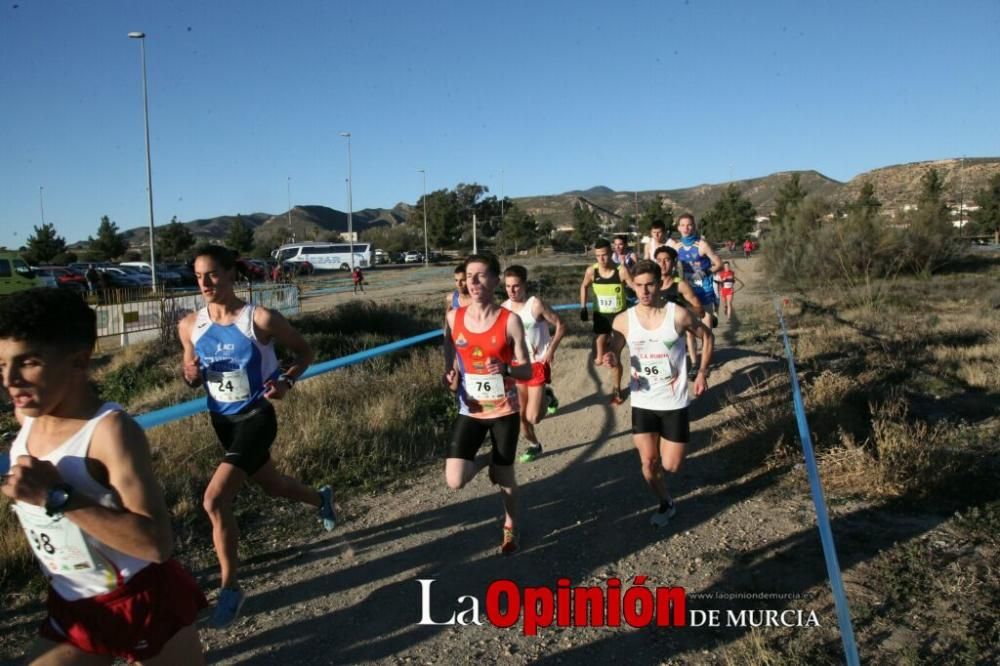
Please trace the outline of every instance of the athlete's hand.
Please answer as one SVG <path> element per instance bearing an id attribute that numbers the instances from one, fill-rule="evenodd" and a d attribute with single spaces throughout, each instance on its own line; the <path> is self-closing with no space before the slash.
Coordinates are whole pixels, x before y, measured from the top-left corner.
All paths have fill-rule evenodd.
<path id="1" fill-rule="evenodd" d="M 504 375 L 508 374 L 506 364 L 496 359 L 489 358 L 486 367 L 487 374 L 497 374 Z"/>
<path id="2" fill-rule="evenodd" d="M 614 368 L 618 365 L 618 360 L 615 355 L 611 352 L 606 352 L 602 358 L 603 364 L 610 368 Z"/>
<path id="3" fill-rule="evenodd" d="M 589 317 L 587 307 L 585 306 L 581 308 L 580 313 L 580 320 L 583 322 L 587 322 Z"/>
<path id="4" fill-rule="evenodd" d="M 185 383 L 193 387 L 198 385 L 201 381 L 200 360 L 196 355 L 191 362 L 185 361 L 183 364 L 183 376 Z"/>
<path id="5" fill-rule="evenodd" d="M 289 386 L 283 381 L 270 380 L 265 383 L 266 389 L 263 395 L 264 398 L 270 400 L 281 400 L 289 390 Z"/>
<path id="6" fill-rule="evenodd" d="M 455 369 L 451 369 L 443 374 L 442 380 L 443 384 L 452 392 L 457 392 L 459 385 L 459 374 Z"/>
<path id="7" fill-rule="evenodd" d="M 6 495 L 12 499 L 39 506 L 44 506 L 47 498 L 48 492 L 52 487 L 62 482 L 62 478 L 55 466 L 50 462 L 41 460 L 29 455 L 19 456 L 9 471 L 5 482 L 0 489 Z"/>
<path id="8" fill-rule="evenodd" d="M 694 391 L 695 397 L 700 397 L 707 389 L 707 379 L 705 373 L 701 372 L 698 372 L 694 384 Z"/>

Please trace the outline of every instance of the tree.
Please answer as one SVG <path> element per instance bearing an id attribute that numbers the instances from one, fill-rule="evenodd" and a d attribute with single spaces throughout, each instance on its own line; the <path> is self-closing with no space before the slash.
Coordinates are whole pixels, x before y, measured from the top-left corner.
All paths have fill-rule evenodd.
<path id="1" fill-rule="evenodd" d="M 808 192 L 801 186 L 799 173 L 793 173 L 788 181 L 781 186 L 778 193 L 775 206 L 775 210 L 771 217 L 772 224 L 776 226 L 780 225 L 785 222 L 788 217 L 794 214 L 795 210 L 805 199 Z"/>
<path id="2" fill-rule="evenodd" d="M 27 249 L 25 257 L 29 264 L 47 264 L 55 257 L 65 251 L 66 247 L 65 239 L 58 235 L 53 224 L 46 223 L 39 226 L 35 226 L 33 234 L 27 238 Z"/>
<path id="3" fill-rule="evenodd" d="M 971 212 L 970 217 L 979 227 L 981 231 L 996 233 L 1000 232 L 1000 173 L 992 177 L 987 186 L 976 193 L 974 200 L 979 209 Z"/>
<path id="4" fill-rule="evenodd" d="M 849 211 L 854 212 L 866 219 L 872 219 L 878 215 L 881 209 L 882 203 L 875 194 L 875 185 L 870 181 L 865 181 L 856 201 L 849 206 Z"/>
<path id="5" fill-rule="evenodd" d="M 175 259 L 180 257 L 196 243 L 195 238 L 187 226 L 179 222 L 175 215 L 169 224 L 159 229 L 157 235 L 157 257 L 163 259 Z"/>
<path id="6" fill-rule="evenodd" d="M 458 200 L 454 192 L 443 189 L 426 194 L 428 239 L 429 244 L 435 248 L 450 247 L 454 245 L 461 236 L 462 228 L 462 222 Z M 420 211 L 422 215 L 425 198 L 423 195 L 416 205 L 416 210 Z"/>
<path id="7" fill-rule="evenodd" d="M 272 228 L 265 232 L 260 232 L 255 235 L 255 241 L 252 250 L 252 256 L 262 258 L 270 257 L 272 252 L 284 243 L 286 231 L 282 228 Z"/>
<path id="8" fill-rule="evenodd" d="M 668 203 L 666 206 L 663 197 L 659 196 L 654 200 L 650 201 L 646 206 L 639 218 L 638 225 L 638 230 L 640 235 L 648 235 L 653 223 L 657 221 L 663 223 L 668 235 L 674 226 L 673 209 Z"/>
<path id="9" fill-rule="evenodd" d="M 574 230 L 573 237 L 579 242 L 583 244 L 585 249 L 594 244 L 600 234 L 601 229 L 599 217 L 588 207 L 586 207 L 577 202 L 573 208 Z"/>
<path id="10" fill-rule="evenodd" d="M 254 234 L 253 229 L 247 226 L 243 220 L 242 215 L 238 214 L 230 223 L 225 241 L 226 246 L 231 249 L 242 255 L 248 252 L 253 248 L 254 240 Z"/>
<path id="11" fill-rule="evenodd" d="M 904 245 L 904 252 L 911 269 L 918 274 L 926 277 L 955 258 L 957 250 L 955 242 L 955 229 L 951 219 L 950 211 L 945 199 L 945 189 L 944 180 L 938 169 L 930 168 L 921 179 L 921 191 L 918 197 L 918 208 L 907 215 L 905 219 L 908 224 Z"/>
<path id="12" fill-rule="evenodd" d="M 123 255 L 127 249 L 127 244 L 124 239 L 124 235 L 119 232 L 117 224 L 106 215 L 101 217 L 96 239 L 88 236 L 88 243 L 89 251 L 93 258 L 100 261 L 113 260 Z"/>
<path id="13" fill-rule="evenodd" d="M 702 233 L 707 237 L 717 241 L 742 239 L 748 236 L 754 227 L 757 213 L 751 201 L 743 196 L 742 192 L 736 184 L 730 184 L 710 210 L 703 215 L 701 227 Z"/>
<path id="14" fill-rule="evenodd" d="M 505 211 L 502 233 L 506 241 L 513 244 L 515 254 L 521 249 L 534 245 L 537 239 L 538 231 L 537 223 L 533 215 L 512 204 L 510 209 Z"/>

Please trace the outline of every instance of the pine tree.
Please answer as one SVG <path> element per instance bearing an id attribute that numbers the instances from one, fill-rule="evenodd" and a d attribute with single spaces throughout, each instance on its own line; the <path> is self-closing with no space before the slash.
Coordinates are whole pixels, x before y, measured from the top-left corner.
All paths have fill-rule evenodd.
<path id="1" fill-rule="evenodd" d="M 66 247 L 65 239 L 57 234 L 54 224 L 47 223 L 35 227 L 32 235 L 28 237 L 25 255 L 25 259 L 31 264 L 47 264 L 55 257 L 65 251 Z"/>
<path id="2" fill-rule="evenodd" d="M 109 217 L 106 215 L 101 217 L 96 239 L 92 237 L 88 237 L 89 252 L 94 260 L 114 260 L 123 255 L 127 249 L 127 245 L 115 222 L 110 221 Z"/>

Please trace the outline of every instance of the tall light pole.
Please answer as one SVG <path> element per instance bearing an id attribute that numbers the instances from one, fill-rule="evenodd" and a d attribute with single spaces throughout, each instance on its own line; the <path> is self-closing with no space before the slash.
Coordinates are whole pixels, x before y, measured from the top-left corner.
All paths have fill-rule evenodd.
<path id="1" fill-rule="evenodd" d="M 349 168 L 348 179 L 348 231 L 350 247 L 350 268 L 353 273 L 354 267 L 353 234 L 352 212 L 353 208 L 352 203 L 352 168 L 351 145 L 351 132 L 341 132 L 340 135 L 347 138 L 348 153 L 348 164 Z"/>
<path id="2" fill-rule="evenodd" d="M 426 183 L 426 169 L 419 169 L 418 171 L 423 175 L 423 201 L 424 243 L 425 247 L 424 258 L 425 267 L 429 266 L 429 251 L 428 238 L 427 215 Z"/>
<path id="3" fill-rule="evenodd" d="M 42 226 L 46 225 L 45 224 L 44 208 L 43 191 L 44 187 L 40 185 L 39 190 L 39 195 L 41 218 Z"/>
<path id="4" fill-rule="evenodd" d="M 129 32 L 128 37 L 132 39 L 138 39 L 140 43 L 143 91 L 145 131 L 146 162 L 149 217 L 149 234 L 151 278 L 153 291 L 157 290 L 157 274 L 155 254 L 155 243 L 153 197 L 151 167 L 148 110 L 148 102 L 145 49 L 145 32 Z"/>
<path id="5" fill-rule="evenodd" d="M 290 185 L 290 175 L 287 179 L 287 188 L 288 210 L 288 215 L 287 213 L 290 237 L 290 241 L 294 243 L 294 233 L 292 223 L 291 212 Z"/>

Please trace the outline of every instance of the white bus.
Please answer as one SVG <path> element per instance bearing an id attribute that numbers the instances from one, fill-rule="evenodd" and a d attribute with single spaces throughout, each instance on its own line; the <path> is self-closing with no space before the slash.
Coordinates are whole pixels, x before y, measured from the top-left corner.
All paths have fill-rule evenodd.
<path id="1" fill-rule="evenodd" d="M 317 270 L 351 270 L 351 249 L 353 245 L 354 265 L 364 268 L 371 266 L 372 254 L 371 245 L 365 242 L 347 243 L 334 243 L 317 241 L 284 244 L 272 253 L 272 257 L 281 262 L 299 262 L 308 261 Z"/>

